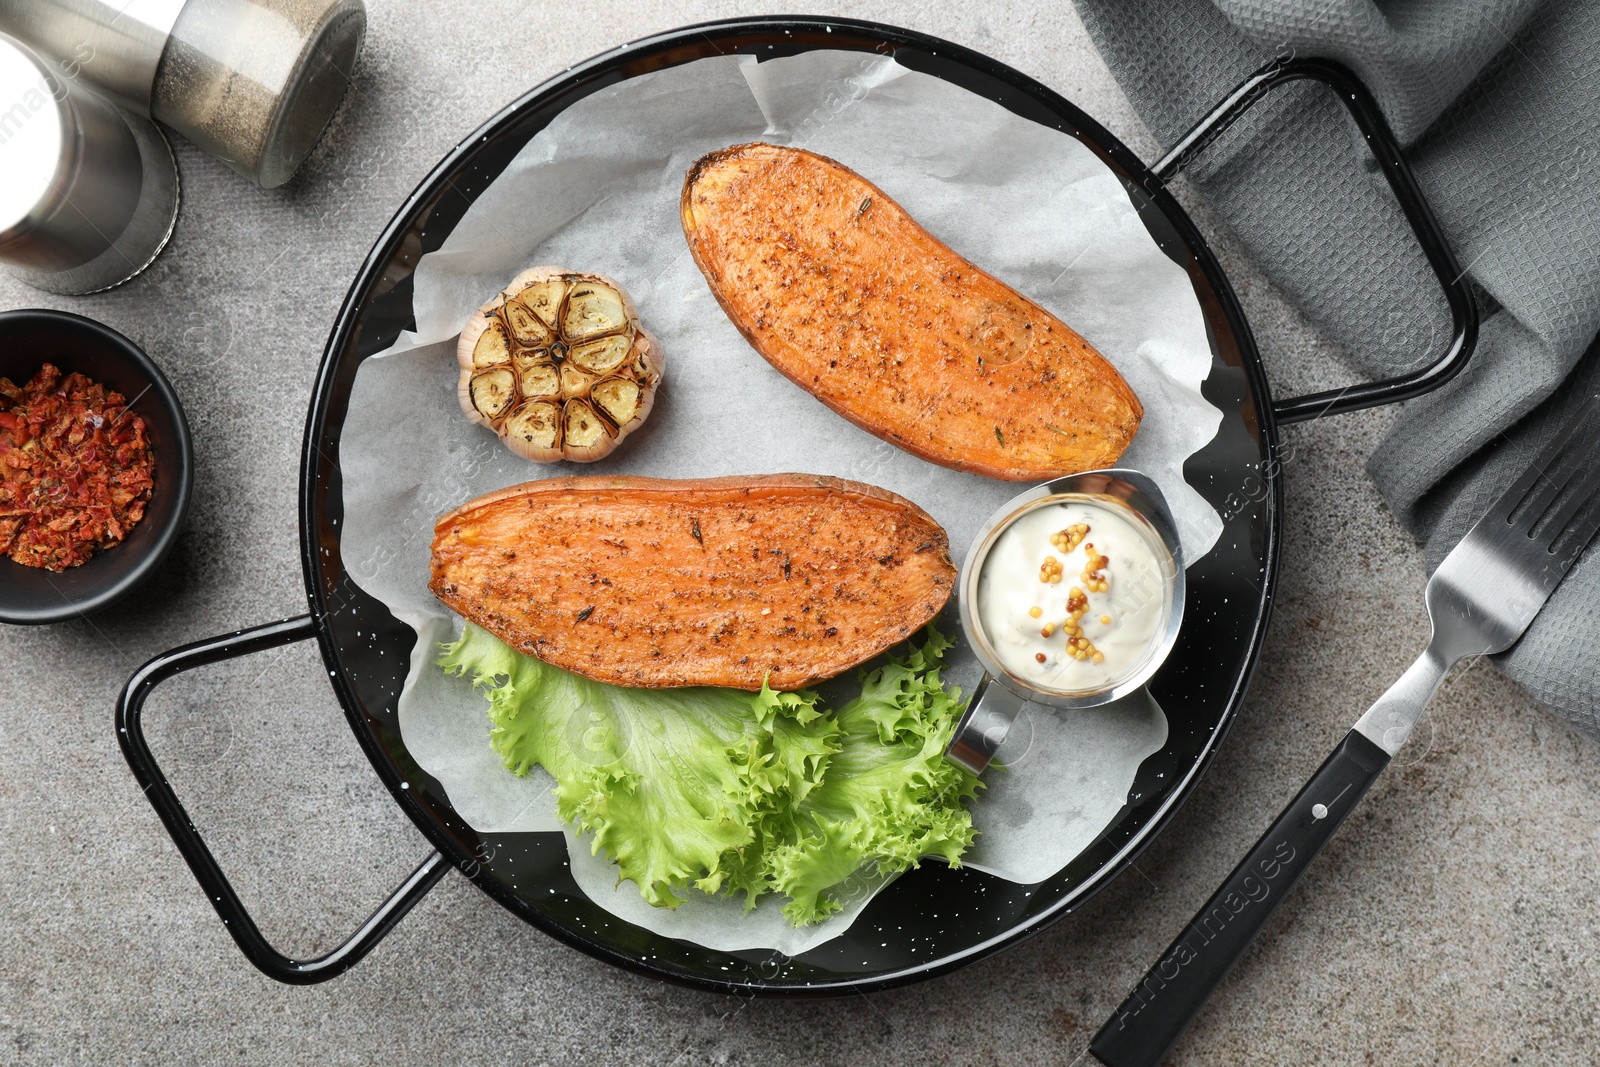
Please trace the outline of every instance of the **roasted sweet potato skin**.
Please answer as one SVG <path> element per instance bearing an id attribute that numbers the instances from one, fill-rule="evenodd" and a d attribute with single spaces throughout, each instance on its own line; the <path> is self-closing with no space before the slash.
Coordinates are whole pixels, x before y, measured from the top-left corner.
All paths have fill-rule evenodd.
<path id="1" fill-rule="evenodd" d="M 757 691 L 765 680 L 775 689 L 797 689 L 840 673 L 913 634 L 939 612 L 950 596 L 956 575 L 944 530 L 910 500 L 865 484 L 820 476 L 784 474 L 702 480 L 590 477 L 534 481 L 485 495 L 441 517 L 435 527 L 430 588 L 450 608 L 525 653 L 598 681 L 637 687 L 714 685 Z"/>
<path id="2" fill-rule="evenodd" d="M 950 250 L 876 187 L 842 164 L 807 151 L 758 143 L 713 152 L 698 160 L 687 175 L 680 206 L 687 243 L 713 294 L 745 337 L 774 367 L 854 424 L 929 461 L 1005 480 L 1039 480 L 1114 464 L 1132 440 L 1144 412 L 1136 396 L 1113 367 L 1067 324 Z"/>

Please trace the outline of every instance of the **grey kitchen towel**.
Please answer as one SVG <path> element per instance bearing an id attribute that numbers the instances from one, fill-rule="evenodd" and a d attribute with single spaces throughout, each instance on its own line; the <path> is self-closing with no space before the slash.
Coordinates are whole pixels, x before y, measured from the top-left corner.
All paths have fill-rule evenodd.
<path id="1" fill-rule="evenodd" d="M 1111 69 L 1157 141 L 1167 147 L 1245 75 L 1276 56 L 1317 55 L 1341 60 L 1372 88 L 1477 293 L 1484 319 L 1478 348 L 1467 370 L 1441 390 L 1408 403 L 1367 467 L 1400 521 L 1424 541 L 1430 567 L 1436 564 L 1507 482 L 1600 382 L 1600 7 L 1592 0 L 1076 0 L 1080 13 Z M 1448 315 L 1437 283 L 1343 108 L 1324 87 L 1302 83 L 1284 88 L 1208 151 L 1186 175 L 1277 284 L 1341 346 L 1355 373 L 1384 377 L 1429 361 L 1448 338 Z M 1560 716 L 1600 739 L 1600 550 L 1591 546 L 1516 647 L 1498 660 L 1507 673 Z"/>

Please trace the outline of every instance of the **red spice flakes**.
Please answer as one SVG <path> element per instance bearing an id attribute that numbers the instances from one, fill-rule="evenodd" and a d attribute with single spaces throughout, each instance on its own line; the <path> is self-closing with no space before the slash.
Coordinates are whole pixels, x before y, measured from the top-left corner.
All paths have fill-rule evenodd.
<path id="1" fill-rule="evenodd" d="M 129 410 L 124 397 L 79 373 L 66 375 L 47 362 L 23 388 L 0 376 L 0 552 L 18 563 L 61 571 L 88 561 L 96 551 L 118 544 L 143 517 L 154 485 L 154 460 L 143 419 Z"/>

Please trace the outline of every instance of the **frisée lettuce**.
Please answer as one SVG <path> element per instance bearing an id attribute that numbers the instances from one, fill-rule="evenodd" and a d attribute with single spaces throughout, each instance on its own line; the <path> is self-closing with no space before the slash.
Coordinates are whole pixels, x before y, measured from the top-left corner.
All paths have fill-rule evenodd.
<path id="1" fill-rule="evenodd" d="M 723 688 L 632 689 L 591 681 L 515 651 L 469 622 L 457 642 L 444 646 L 439 663 L 450 674 L 467 676 L 489 698 L 490 743 L 509 770 L 522 776 L 539 765 L 554 777 L 558 816 L 590 837 L 595 853 L 605 852 L 650 904 L 671 908 L 683 903 L 687 891 L 743 895 L 747 910 L 768 892 L 786 895 L 785 916 L 796 926 L 819 922 L 842 907 L 841 886 L 861 871 L 875 878 L 897 873 L 934 854 L 956 865 L 975 835 L 966 806 L 979 789 L 978 779 L 941 759 L 965 703 L 958 689 L 944 689 L 939 672 L 949 641 L 930 626 L 921 644 L 861 678 L 862 694 L 831 714 L 812 692 L 747 692 Z"/>

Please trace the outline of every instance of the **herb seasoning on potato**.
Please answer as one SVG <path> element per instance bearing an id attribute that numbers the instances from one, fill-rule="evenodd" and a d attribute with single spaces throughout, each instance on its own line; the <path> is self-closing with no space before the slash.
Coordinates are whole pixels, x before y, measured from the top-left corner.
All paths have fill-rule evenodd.
<path id="1" fill-rule="evenodd" d="M 1041 307 L 977 268 L 933 237 L 882 191 L 836 161 L 803 150 L 756 143 L 709 153 L 689 170 L 680 204 L 683 228 L 693 257 L 728 316 L 767 362 L 853 423 L 926 460 L 1004 480 L 1040 480 L 1114 464 L 1129 445 L 1143 415 L 1141 403 L 1116 370 L 1077 333 Z"/>
<path id="2" fill-rule="evenodd" d="M 471 420 L 493 429 L 513 452 L 538 463 L 567 459 L 585 463 L 603 458 L 648 417 L 665 366 L 657 345 L 640 325 L 635 307 L 619 284 L 603 275 L 567 271 L 558 267 L 534 267 L 516 276 L 503 292 L 481 307 L 461 331 L 457 352 L 460 371 L 458 394 L 462 410 Z"/>

